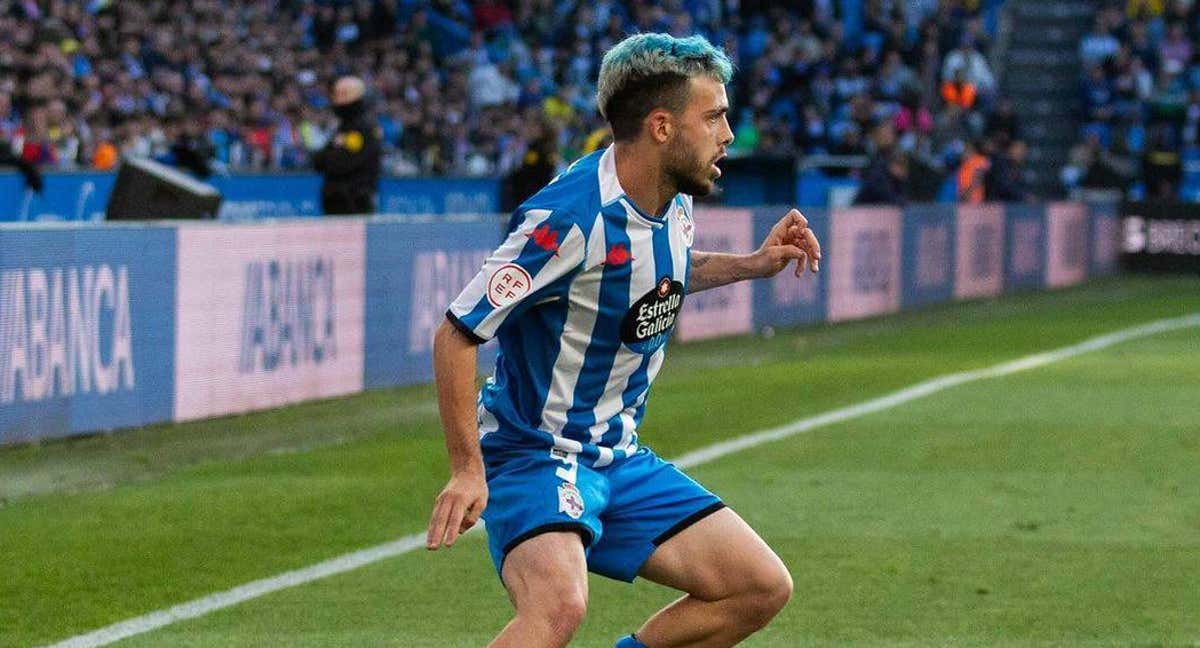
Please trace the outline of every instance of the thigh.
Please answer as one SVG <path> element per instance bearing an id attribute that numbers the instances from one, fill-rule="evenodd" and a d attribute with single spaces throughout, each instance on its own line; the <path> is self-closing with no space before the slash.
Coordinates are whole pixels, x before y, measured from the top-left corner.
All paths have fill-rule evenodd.
<path id="1" fill-rule="evenodd" d="M 487 465 L 489 500 L 482 515 L 487 530 L 489 550 L 496 570 L 502 575 L 507 556 L 518 547 L 541 535 L 565 531 L 586 549 L 601 537 L 603 529 L 599 517 L 606 503 L 607 487 L 605 480 L 589 468 L 578 464 L 573 456 L 542 449 L 532 449 L 514 454 L 504 461 Z"/>
<path id="2" fill-rule="evenodd" d="M 787 569 L 780 559 L 766 543 L 742 518 L 729 508 L 724 508 L 695 523 L 660 545 L 642 566 L 639 575 L 655 582 L 686 592 L 704 600 L 717 600 L 741 593 L 769 587 L 787 574 Z"/>
<path id="3" fill-rule="evenodd" d="M 586 604 L 587 592 L 587 568 L 583 544 L 576 533 L 559 531 L 544 533 L 524 541 L 510 551 L 501 571 L 501 578 L 517 611 L 536 610 L 552 610 L 564 601 L 579 601 Z"/>
<path id="4" fill-rule="evenodd" d="M 623 581 L 632 581 L 645 561 L 658 547 L 700 520 L 724 507 L 720 499 L 671 464 L 657 457 L 653 452 L 644 448 L 636 454 L 602 471 L 607 480 L 610 493 L 608 506 L 603 515 L 604 536 L 593 546 L 588 558 L 589 568 L 596 573 Z"/>

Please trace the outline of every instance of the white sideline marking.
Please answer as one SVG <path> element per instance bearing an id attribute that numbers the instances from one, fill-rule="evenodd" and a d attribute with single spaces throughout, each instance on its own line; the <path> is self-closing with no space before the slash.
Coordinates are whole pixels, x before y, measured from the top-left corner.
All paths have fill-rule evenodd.
<path id="1" fill-rule="evenodd" d="M 818 428 L 888 409 L 966 383 L 1003 376 L 1047 365 L 1134 339 L 1170 331 L 1200 326 L 1200 312 L 1186 316 L 1160 320 L 1088 339 L 1082 342 L 1054 350 L 1027 356 L 986 368 L 954 373 L 931 379 L 878 398 L 701 448 L 675 459 L 674 463 L 683 468 L 694 467 L 727 455 Z M 425 533 L 404 536 L 398 540 L 343 555 L 317 564 L 258 580 L 161 610 L 127 620 L 53 644 L 50 648 L 93 648 L 106 645 L 184 620 L 194 618 L 271 593 L 356 569 L 363 566 L 410 552 L 424 545 Z M 468 532 L 475 532 L 482 524 Z"/>

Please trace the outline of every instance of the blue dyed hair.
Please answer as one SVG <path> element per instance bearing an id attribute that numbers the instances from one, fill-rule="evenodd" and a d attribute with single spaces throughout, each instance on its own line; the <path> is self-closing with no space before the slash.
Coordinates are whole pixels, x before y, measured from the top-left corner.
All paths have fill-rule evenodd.
<path id="1" fill-rule="evenodd" d="M 675 112 L 682 110 L 687 100 L 689 78 L 706 75 L 726 85 L 732 78 L 733 66 L 724 52 L 699 35 L 681 38 L 661 33 L 645 33 L 629 36 L 605 53 L 600 69 L 597 91 L 597 103 L 601 113 L 612 127 L 614 140 L 634 139 L 640 131 L 642 121 L 653 109 L 662 108 Z"/>

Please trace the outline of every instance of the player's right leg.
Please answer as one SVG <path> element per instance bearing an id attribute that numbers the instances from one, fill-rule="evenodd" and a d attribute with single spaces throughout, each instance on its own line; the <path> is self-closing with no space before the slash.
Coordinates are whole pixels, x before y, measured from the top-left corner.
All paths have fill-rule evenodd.
<path id="1" fill-rule="evenodd" d="M 486 465 L 488 472 L 489 503 L 484 511 L 490 555 L 516 609 L 515 617 L 491 645 L 498 647 L 565 647 L 583 619 L 587 596 L 587 548 L 604 534 L 599 515 L 604 511 L 608 489 L 606 479 L 591 468 L 580 464 L 573 454 L 546 448 L 509 450 L 502 458 L 494 457 Z"/>
<path id="2" fill-rule="evenodd" d="M 540 534 L 522 542 L 511 550 L 504 561 L 501 577 L 516 609 L 516 615 L 489 646 L 493 648 L 558 648 L 566 646 L 583 620 L 587 604 L 587 570 L 585 554 L 580 535 L 571 530 Z"/>

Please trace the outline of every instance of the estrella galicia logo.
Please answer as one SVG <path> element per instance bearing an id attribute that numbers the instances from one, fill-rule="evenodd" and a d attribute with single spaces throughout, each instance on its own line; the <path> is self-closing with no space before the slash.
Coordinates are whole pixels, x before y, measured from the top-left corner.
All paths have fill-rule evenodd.
<path id="1" fill-rule="evenodd" d="M 621 323 L 621 340 L 633 351 L 645 354 L 653 353 L 666 343 L 679 315 L 683 300 L 683 286 L 681 282 L 672 280 L 669 276 L 663 276 L 654 288 L 634 303 L 627 312 Z"/>

